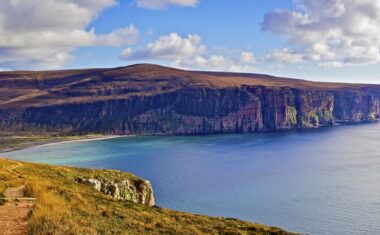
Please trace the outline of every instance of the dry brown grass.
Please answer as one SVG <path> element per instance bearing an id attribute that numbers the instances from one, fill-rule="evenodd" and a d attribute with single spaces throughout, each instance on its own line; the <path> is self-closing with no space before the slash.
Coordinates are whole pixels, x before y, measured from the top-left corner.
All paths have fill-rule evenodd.
<path id="1" fill-rule="evenodd" d="M 52 166 L 28 163 L 20 163 L 0 158 L 0 194 L 7 188 L 26 184 L 25 194 L 37 198 L 33 211 L 29 219 L 28 230 L 30 234 L 48 235 L 53 234 L 63 234 L 68 235 L 73 234 L 289 234 L 280 229 L 232 219 L 218 218 L 179 212 L 161 208 L 144 206 L 128 202 L 116 201 L 105 195 L 96 191 L 90 187 L 75 182 L 76 177 L 90 177 L 101 176 L 116 179 L 136 177 L 130 174 L 117 171 L 103 170 L 94 170 Z"/>
<path id="2" fill-rule="evenodd" d="M 380 91 L 380 85 L 352 84 L 317 82 L 269 76 L 258 74 L 203 72 L 188 71 L 148 64 L 140 64 L 131 66 L 111 69 L 86 69 L 80 70 L 27 72 L 23 71 L 19 72 L 0 72 L 0 108 L 29 107 L 39 107 L 72 103 L 88 103 L 100 101 L 123 99 L 127 99 L 133 96 L 146 96 L 160 94 L 174 91 L 185 88 L 213 88 L 217 89 L 229 87 L 251 86 L 284 87 L 313 90 L 343 89 L 348 90 L 370 90 L 378 95 Z"/>

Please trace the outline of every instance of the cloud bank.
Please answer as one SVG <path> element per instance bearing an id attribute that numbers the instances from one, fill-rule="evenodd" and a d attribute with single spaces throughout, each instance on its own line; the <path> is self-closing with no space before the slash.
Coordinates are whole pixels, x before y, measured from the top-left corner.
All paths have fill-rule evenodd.
<path id="1" fill-rule="evenodd" d="M 136 0 L 136 3 L 137 7 L 151 9 L 156 10 L 160 10 L 165 9 L 171 6 L 190 7 L 194 7 L 198 4 L 199 0 Z"/>
<path id="2" fill-rule="evenodd" d="M 71 53 L 75 48 L 83 46 L 121 46 L 135 43 L 138 35 L 138 31 L 133 25 L 123 28 L 118 29 L 108 34 L 97 34 L 94 29 L 87 30 L 88 25 L 98 16 L 100 12 L 106 8 L 114 6 L 117 4 L 115 0 L 30 0 L 26 1 L 20 0 L 2 0 L 0 3 L 0 67 L 11 69 L 36 69 L 59 68 L 72 58 Z"/>
<path id="3" fill-rule="evenodd" d="M 167 35 L 161 36 L 155 41 L 147 44 L 146 48 L 139 50 L 135 50 L 131 48 L 128 48 L 122 51 L 121 58 L 125 60 L 135 61 L 144 60 L 160 60 L 169 61 L 172 66 L 187 69 L 215 70 L 237 72 L 251 72 L 256 69 L 252 66 L 257 62 L 253 54 L 254 53 L 243 51 L 238 56 L 232 57 L 227 57 L 223 55 L 207 55 L 207 47 L 203 45 L 201 36 L 195 34 L 189 35 L 186 37 L 182 37 L 177 33 L 171 33 Z"/>
<path id="4" fill-rule="evenodd" d="M 380 63 L 380 0 L 294 0 L 294 10 L 278 9 L 266 14 L 262 23 L 262 30 L 285 37 L 291 46 L 290 48 L 279 48 L 273 51 L 267 58 L 269 61 L 288 62 L 317 61 L 321 67 L 340 67 L 350 65 L 364 65 Z"/>

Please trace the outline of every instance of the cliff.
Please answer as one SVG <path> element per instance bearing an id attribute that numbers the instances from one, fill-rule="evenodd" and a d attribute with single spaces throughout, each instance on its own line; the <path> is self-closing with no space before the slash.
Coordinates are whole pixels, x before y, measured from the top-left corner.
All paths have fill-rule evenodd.
<path id="1" fill-rule="evenodd" d="M 380 85 L 329 83 L 323 83 L 253 74 L 199 72 L 179 70 L 153 65 L 142 64 L 122 68 L 39 72 L 0 72 L 0 130 L 12 132 L 33 132 L 86 133 L 92 132 L 114 134 L 198 134 L 262 132 L 328 126 L 338 122 L 357 122 L 374 120 L 380 117 L 379 99 L 380 95 Z"/>
<path id="2" fill-rule="evenodd" d="M 129 200 L 121 200 L 116 195 L 123 196 L 123 185 L 128 187 L 128 191 L 133 197 L 137 195 L 151 195 L 148 191 L 149 183 L 131 174 L 112 170 L 99 170 L 54 166 L 14 161 L 0 158 L 0 214 L 7 215 L 0 218 L 0 233 L 4 227 L 4 224 L 10 226 L 6 219 L 14 217 L 15 223 L 25 225 L 25 231 L 19 234 L 39 234 L 43 235 L 54 234 L 136 234 L 252 234 L 292 234 L 278 228 L 232 219 L 190 214 L 146 205 L 152 199 L 148 199 L 143 203 L 144 199 L 140 198 L 137 204 Z M 19 199 L 14 202 L 2 200 L 2 196 L 6 195 L 6 192 L 16 188 L 23 189 Z M 27 216 L 21 216 L 13 211 L 21 208 L 26 198 L 32 198 L 33 205 L 27 208 Z M 78 179 L 85 183 L 77 183 Z M 120 191 L 118 195 L 117 190 L 115 184 Z M 13 229 L 11 234 L 16 234 Z"/>

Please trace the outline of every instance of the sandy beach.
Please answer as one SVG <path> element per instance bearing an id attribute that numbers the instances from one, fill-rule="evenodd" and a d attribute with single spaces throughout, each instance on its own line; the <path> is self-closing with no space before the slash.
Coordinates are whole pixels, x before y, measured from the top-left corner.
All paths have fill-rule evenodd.
<path id="1" fill-rule="evenodd" d="M 41 139 L 37 137 L 36 139 L 31 138 L 24 141 L 25 138 L 21 136 L 22 137 L 15 137 L 17 142 L 21 140 L 20 144 L 13 146 L 8 146 L 1 142 L 2 140 L 0 139 L 0 153 L 4 153 L 17 150 L 42 146 L 48 146 L 62 144 L 67 144 L 81 142 L 86 142 L 104 140 L 125 137 L 133 137 L 137 135 L 93 135 L 95 136 L 89 135 L 85 135 L 83 136 L 77 136 L 55 137 L 44 137 Z"/>
<path id="2" fill-rule="evenodd" d="M 44 146 L 52 146 L 62 144 L 66 144 L 82 142 L 87 142 L 103 140 L 113 139 L 117 138 L 128 137 L 134 137 L 134 135 L 112 135 L 110 136 L 99 137 L 91 138 L 92 137 L 82 139 L 74 140 L 70 140 L 58 142 L 48 143 L 40 145 L 37 145 L 33 147 Z"/>

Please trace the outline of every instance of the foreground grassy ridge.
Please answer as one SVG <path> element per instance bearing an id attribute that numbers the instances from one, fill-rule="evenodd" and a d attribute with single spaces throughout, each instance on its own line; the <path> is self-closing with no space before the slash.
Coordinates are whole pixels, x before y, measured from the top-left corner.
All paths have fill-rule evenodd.
<path id="1" fill-rule="evenodd" d="M 76 183 L 74 178 L 81 177 L 110 177 L 115 179 L 120 178 L 136 178 L 132 175 L 118 171 L 104 170 L 95 170 L 52 166 L 28 163 L 22 163 L 4 159 L 0 159 L 0 194 L 8 187 L 26 185 L 26 196 L 36 197 L 35 207 L 29 219 L 29 234 L 135 234 L 290 234 L 280 229 L 241 221 L 233 219 L 217 218 L 173 211 L 156 207 L 149 207 L 127 202 L 116 201 L 105 195 L 96 191 L 88 186 Z"/>

